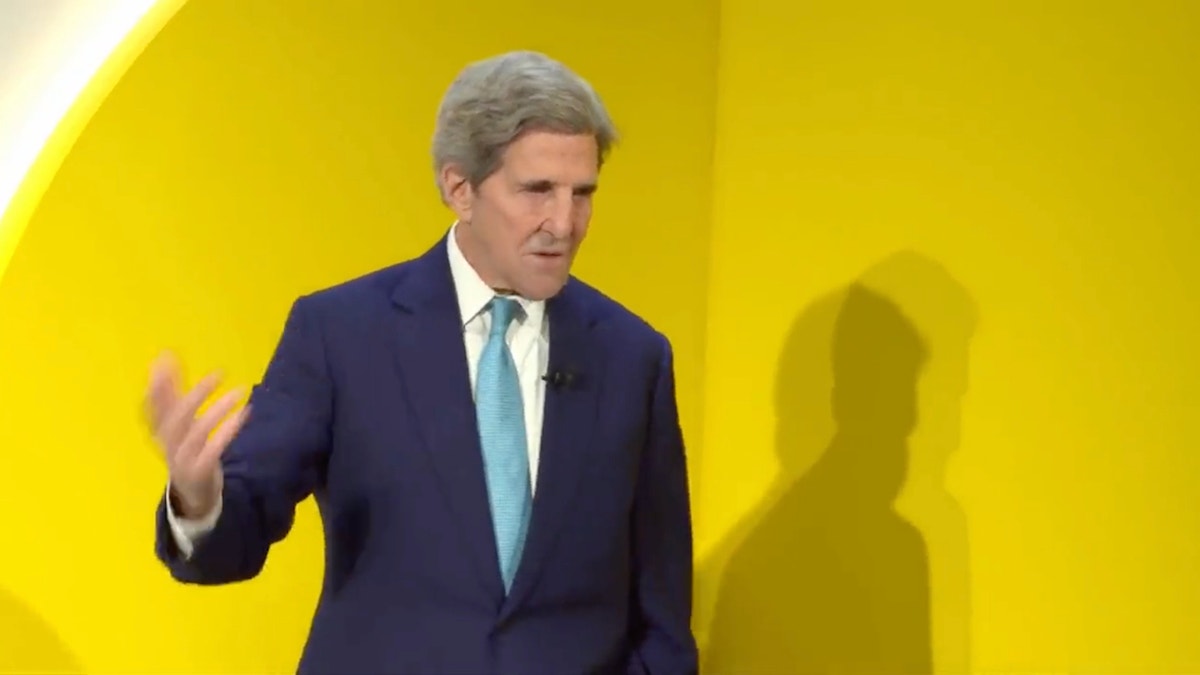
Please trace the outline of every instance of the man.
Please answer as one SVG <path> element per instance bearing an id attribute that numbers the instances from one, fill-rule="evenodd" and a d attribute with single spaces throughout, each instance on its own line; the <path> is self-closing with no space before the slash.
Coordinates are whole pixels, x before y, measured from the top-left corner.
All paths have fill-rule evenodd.
<path id="1" fill-rule="evenodd" d="M 249 579 L 260 573 L 271 545 L 289 533 L 296 504 L 312 494 L 320 508 L 327 548 L 322 594 L 298 668 L 301 673 L 444 673 L 448 674 L 695 673 L 697 657 L 691 627 L 692 545 L 684 450 L 676 409 L 671 347 L 665 337 L 610 299 L 569 275 L 570 265 L 587 232 L 598 173 L 615 135 L 609 116 L 587 82 L 540 53 L 514 52 L 470 65 L 454 80 L 439 109 L 433 149 L 438 187 L 457 219 L 447 236 L 423 256 L 296 300 L 278 346 L 246 409 L 234 412 L 240 397 L 233 391 L 196 416 L 218 385 L 211 375 L 186 394 L 178 391 L 178 372 L 169 360 L 155 365 L 148 400 L 152 423 L 169 465 L 170 483 L 158 511 L 156 553 L 178 581 L 219 585 Z"/>

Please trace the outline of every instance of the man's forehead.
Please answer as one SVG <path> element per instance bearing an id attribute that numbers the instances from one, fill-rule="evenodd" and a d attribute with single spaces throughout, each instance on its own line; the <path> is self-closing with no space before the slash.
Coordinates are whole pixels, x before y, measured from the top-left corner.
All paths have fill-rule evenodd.
<path id="1" fill-rule="evenodd" d="M 507 161 L 502 163 L 501 170 L 508 175 L 511 181 L 521 184 L 540 184 L 552 187 L 568 186 L 573 187 L 583 187 L 594 186 L 598 180 L 599 168 L 588 164 L 577 165 L 567 162 L 529 162 Z"/>
<path id="2" fill-rule="evenodd" d="M 508 158 L 532 161 L 567 161 L 576 162 L 597 160 L 599 156 L 599 149 L 594 137 L 589 134 L 563 134 L 540 132 L 531 132 L 523 135 L 514 141 L 504 150 L 503 155 Z"/>

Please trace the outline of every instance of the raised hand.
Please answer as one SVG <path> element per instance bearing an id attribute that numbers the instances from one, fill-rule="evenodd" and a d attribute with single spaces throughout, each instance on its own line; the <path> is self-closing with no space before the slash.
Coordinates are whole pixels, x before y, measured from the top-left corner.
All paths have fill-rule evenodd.
<path id="1" fill-rule="evenodd" d="M 181 372 L 177 361 L 169 354 L 159 358 L 152 366 L 146 402 L 149 424 L 167 462 L 176 512 L 181 518 L 201 518 L 215 508 L 221 493 L 223 482 L 220 459 L 223 452 L 241 428 L 248 416 L 249 407 L 237 407 L 243 392 L 235 389 L 217 399 L 198 416 L 198 411 L 219 387 L 220 379 L 216 374 L 206 375 L 190 392 L 181 390 Z"/>

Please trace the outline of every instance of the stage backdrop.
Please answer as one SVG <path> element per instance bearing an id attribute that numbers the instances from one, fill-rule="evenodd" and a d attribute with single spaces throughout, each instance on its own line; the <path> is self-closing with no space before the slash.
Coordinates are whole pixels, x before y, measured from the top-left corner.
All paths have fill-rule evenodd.
<path id="1" fill-rule="evenodd" d="M 258 580 L 231 588 L 199 589 L 174 585 L 152 558 L 152 512 L 166 476 L 139 418 L 147 365 L 162 347 L 179 351 L 193 374 L 219 367 L 237 384 L 258 378 L 294 296 L 421 252 L 450 224 L 435 195 L 427 156 L 434 106 L 463 62 L 514 47 L 549 50 L 592 79 L 613 108 L 627 140 L 605 172 L 598 216 L 579 271 L 667 331 L 678 349 L 681 404 L 694 478 L 697 537 L 697 627 L 709 673 L 844 672 L 1193 672 L 1200 668 L 1193 615 L 1200 598 L 1197 493 L 1200 313 L 1200 196 L 1197 10 L 1185 3 L 918 3 L 666 2 L 571 6 L 440 8 L 415 2 L 191 1 L 159 4 L 89 89 L 94 103 L 73 109 L 0 222 L 16 253 L 0 281 L 0 441 L 9 462 L 0 477 L 0 521 L 8 553 L 0 563 L 0 672 L 291 672 L 318 592 L 322 539 L 311 503 Z"/>
<path id="2" fill-rule="evenodd" d="M 181 4 L 182 0 L 9 0 L 0 5 L 0 275 L 11 255 L 32 209 L 69 146 L 108 91 L 149 40 Z M 12 201 L 20 186 L 22 199 Z"/>
<path id="3" fill-rule="evenodd" d="M 929 672 L 930 649 L 938 673 L 1183 673 L 1200 671 L 1200 643 L 1193 637 L 1200 597 L 1200 511 L 1192 505 L 1200 484 L 1200 190 L 1200 61 L 1197 57 L 1200 5 L 1186 2 L 727 2 L 722 4 L 715 196 L 703 453 L 698 459 L 701 603 L 715 605 L 709 664 L 713 673 Z"/>

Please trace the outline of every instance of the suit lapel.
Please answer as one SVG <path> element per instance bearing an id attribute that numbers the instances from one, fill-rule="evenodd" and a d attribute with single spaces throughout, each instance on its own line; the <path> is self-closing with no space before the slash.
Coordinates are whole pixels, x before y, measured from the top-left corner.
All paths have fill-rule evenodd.
<path id="1" fill-rule="evenodd" d="M 491 520 L 473 397 L 470 388 L 460 314 L 444 241 L 417 260 L 391 296 L 398 307 L 395 323 L 396 362 L 426 449 L 449 506 L 459 522 L 462 534 L 487 592 L 499 601 L 504 595 Z"/>
<path id="2" fill-rule="evenodd" d="M 568 518 L 588 456 L 597 416 L 603 373 L 603 345 L 596 340 L 591 330 L 595 321 L 581 289 L 572 281 L 547 306 L 550 327 L 549 372 L 573 372 L 575 381 L 565 386 L 546 386 L 542 438 L 536 493 L 528 535 L 513 587 L 502 612 L 502 619 L 517 607 L 531 590 L 559 532 Z"/>

